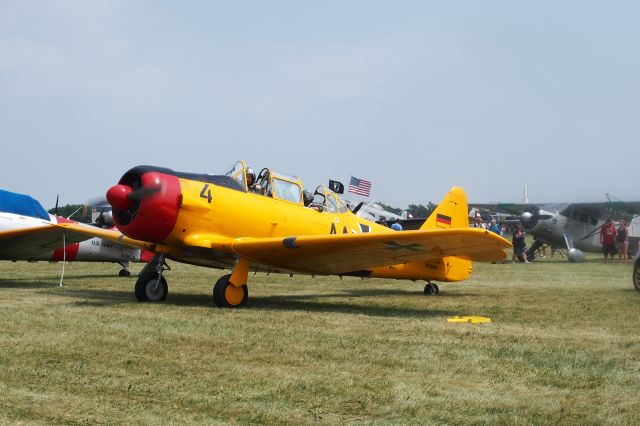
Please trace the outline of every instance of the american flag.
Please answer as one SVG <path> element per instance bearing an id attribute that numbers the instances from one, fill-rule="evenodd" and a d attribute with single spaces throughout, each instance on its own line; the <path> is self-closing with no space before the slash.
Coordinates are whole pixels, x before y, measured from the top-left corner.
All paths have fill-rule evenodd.
<path id="1" fill-rule="evenodd" d="M 350 182 L 348 192 L 353 193 L 364 196 L 369 196 L 371 187 L 371 182 L 363 179 L 359 179 L 352 176 Z"/>

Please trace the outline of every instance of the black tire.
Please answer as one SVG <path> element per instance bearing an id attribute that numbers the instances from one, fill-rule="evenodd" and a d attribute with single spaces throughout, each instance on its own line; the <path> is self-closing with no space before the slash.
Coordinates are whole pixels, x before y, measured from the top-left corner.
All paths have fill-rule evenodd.
<path id="1" fill-rule="evenodd" d="M 119 277 L 129 277 L 131 275 L 129 270 L 121 269 L 119 272 Z"/>
<path id="2" fill-rule="evenodd" d="M 635 263 L 633 274 L 633 282 L 634 288 L 638 291 L 640 291 L 640 260 Z"/>
<path id="3" fill-rule="evenodd" d="M 231 275 L 227 274 L 219 278 L 215 284 L 213 290 L 214 303 L 219 307 L 238 307 L 246 305 L 248 298 L 248 289 L 245 283 L 239 289 L 229 282 Z M 241 289 L 242 293 L 239 293 Z"/>
<path id="4" fill-rule="evenodd" d="M 436 295 L 439 293 L 439 289 L 437 285 L 432 283 L 429 283 L 425 285 L 424 290 L 424 294 L 429 295 Z"/>
<path id="5" fill-rule="evenodd" d="M 158 284 L 159 273 L 155 271 L 148 271 L 148 272 L 140 276 L 136 282 L 135 287 L 135 296 L 138 301 L 144 302 L 148 301 L 155 302 L 166 300 L 168 293 L 168 284 L 163 276 Z"/>

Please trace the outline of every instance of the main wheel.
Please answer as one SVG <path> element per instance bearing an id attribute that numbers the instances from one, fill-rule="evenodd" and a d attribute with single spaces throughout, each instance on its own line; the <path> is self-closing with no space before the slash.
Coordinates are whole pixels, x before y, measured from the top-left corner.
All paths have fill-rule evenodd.
<path id="1" fill-rule="evenodd" d="M 213 288 L 213 293 L 214 303 L 219 307 L 237 307 L 246 305 L 248 297 L 248 289 L 245 283 L 239 287 L 234 286 L 229 280 L 232 275 L 228 274 L 218 279 Z"/>
<path id="2" fill-rule="evenodd" d="M 159 275 L 157 271 L 148 271 L 148 272 L 140 276 L 136 282 L 135 289 L 135 296 L 138 301 L 150 301 L 154 302 L 159 301 L 163 301 L 167 298 L 168 292 L 168 286 L 164 277 L 158 279 Z"/>
<path id="3" fill-rule="evenodd" d="M 131 272 L 125 269 L 121 269 L 119 272 L 119 276 L 122 277 L 129 277 Z"/>
<path id="4" fill-rule="evenodd" d="M 634 267 L 633 276 L 633 284 L 636 290 L 640 292 L 640 260 L 638 261 L 637 261 Z"/>
<path id="5" fill-rule="evenodd" d="M 431 283 L 429 283 L 425 285 L 424 289 L 424 293 L 427 295 L 435 295 L 439 293 L 439 287 L 435 284 Z"/>

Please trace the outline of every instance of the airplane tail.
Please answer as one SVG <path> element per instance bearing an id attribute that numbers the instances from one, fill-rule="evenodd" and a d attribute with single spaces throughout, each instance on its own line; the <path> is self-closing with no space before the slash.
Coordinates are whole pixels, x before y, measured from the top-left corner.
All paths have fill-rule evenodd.
<path id="1" fill-rule="evenodd" d="M 441 228 L 439 229 L 465 228 L 469 226 L 467 195 L 461 187 L 453 187 L 443 199 L 435 210 L 424 223 L 420 228 L 421 230 Z"/>

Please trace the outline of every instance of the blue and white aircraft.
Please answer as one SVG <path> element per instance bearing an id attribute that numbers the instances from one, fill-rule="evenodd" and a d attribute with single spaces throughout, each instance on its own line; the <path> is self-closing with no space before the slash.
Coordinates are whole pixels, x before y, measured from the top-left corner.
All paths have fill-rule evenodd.
<path id="1" fill-rule="evenodd" d="M 153 255 L 145 251 L 77 233 L 66 232 L 63 228 L 51 225 L 75 221 L 60 216 L 49 214 L 38 201 L 27 195 L 0 190 L 0 260 L 16 261 L 20 260 L 33 261 L 74 261 L 113 262 L 122 265 L 119 276 L 130 276 L 129 262 L 148 262 Z"/>

